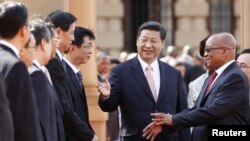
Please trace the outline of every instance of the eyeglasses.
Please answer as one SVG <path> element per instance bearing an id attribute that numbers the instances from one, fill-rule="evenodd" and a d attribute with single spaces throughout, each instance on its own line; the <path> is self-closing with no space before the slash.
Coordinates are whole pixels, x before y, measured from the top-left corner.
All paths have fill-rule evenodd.
<path id="1" fill-rule="evenodd" d="M 33 46 L 29 45 L 28 46 L 24 48 L 29 49 L 33 49 L 31 50 L 36 49 L 36 46 L 34 44 Z"/>
<path id="2" fill-rule="evenodd" d="M 250 68 L 250 65 L 248 65 L 244 63 L 237 62 L 237 64 L 238 64 L 240 68 Z"/>
<path id="3" fill-rule="evenodd" d="M 94 47 L 91 45 L 81 45 L 83 46 L 79 46 L 87 49 L 92 49 Z"/>
<path id="4" fill-rule="evenodd" d="M 208 53 L 213 50 L 219 49 L 223 49 L 228 50 L 233 49 L 235 48 L 223 47 L 214 47 L 214 48 L 210 46 L 205 46 L 205 47 L 204 51 Z"/>
<path id="5" fill-rule="evenodd" d="M 52 40 L 56 42 L 60 42 L 62 40 L 58 37 L 53 37 Z"/>

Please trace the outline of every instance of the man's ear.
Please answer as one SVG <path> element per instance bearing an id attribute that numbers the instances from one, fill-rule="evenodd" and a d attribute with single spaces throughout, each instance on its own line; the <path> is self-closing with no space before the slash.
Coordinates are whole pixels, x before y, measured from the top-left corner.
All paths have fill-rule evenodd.
<path id="1" fill-rule="evenodd" d="M 25 40 L 25 42 L 28 42 L 26 40 L 29 39 L 30 31 L 28 27 L 29 26 L 24 25 L 24 26 L 21 27 L 23 28 L 20 28 L 17 34 L 17 36 L 18 36 Z"/>
<path id="2" fill-rule="evenodd" d="M 24 55 L 25 57 L 24 53 L 24 49 L 22 47 L 19 52 L 19 56 L 22 58 Z"/>
<path id="3" fill-rule="evenodd" d="M 137 38 L 136 43 L 137 47 L 139 43 L 139 39 Z"/>
<path id="4" fill-rule="evenodd" d="M 42 42 L 40 43 L 42 51 L 45 51 L 46 49 L 46 45 L 47 43 L 45 39 L 44 38 L 40 41 Z"/>
<path id="5" fill-rule="evenodd" d="M 20 36 L 27 36 L 28 34 L 28 32 L 30 32 L 28 28 L 28 26 L 24 25 L 23 27 L 22 25 L 22 29 L 21 27 L 18 32 Z"/>
<path id="6" fill-rule="evenodd" d="M 57 27 L 56 30 L 56 31 L 60 37 L 61 33 L 62 35 L 63 30 L 59 27 Z"/>
<path id="7" fill-rule="evenodd" d="M 75 50 L 75 46 L 73 45 L 69 45 L 68 52 L 74 52 Z"/>
<path id="8" fill-rule="evenodd" d="M 229 51 L 231 50 L 228 49 L 224 49 L 222 52 L 222 56 L 224 57 L 225 56 L 229 53 L 231 53 Z"/>
<path id="9" fill-rule="evenodd" d="M 164 41 L 160 41 L 162 42 L 162 47 L 161 48 L 162 50 L 165 46 L 165 40 L 162 40 Z"/>

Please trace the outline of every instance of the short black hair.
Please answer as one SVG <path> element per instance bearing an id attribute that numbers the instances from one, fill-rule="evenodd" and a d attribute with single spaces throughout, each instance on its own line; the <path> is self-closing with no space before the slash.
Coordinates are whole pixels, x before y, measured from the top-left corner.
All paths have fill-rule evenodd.
<path id="1" fill-rule="evenodd" d="M 249 48 L 242 50 L 243 51 L 239 54 L 250 54 L 250 48 Z"/>
<path id="2" fill-rule="evenodd" d="M 150 30 L 159 31 L 160 33 L 160 37 L 162 41 L 165 40 L 166 34 L 166 30 L 163 25 L 158 22 L 154 21 L 150 21 L 143 23 L 139 28 L 137 33 L 137 37 L 138 39 L 140 35 L 142 30 Z"/>
<path id="3" fill-rule="evenodd" d="M 121 63 L 119 59 L 115 58 L 111 58 L 111 64 L 117 64 L 117 65 Z"/>
<path id="4" fill-rule="evenodd" d="M 27 25 L 28 17 L 28 11 L 26 6 L 20 3 L 16 2 L 12 2 L 8 1 L 10 2 L 4 2 L 1 4 L 0 5 L 0 37 L 5 38 L 13 38 L 24 25 Z"/>
<path id="5" fill-rule="evenodd" d="M 204 52 L 206 44 L 207 39 L 212 35 L 208 35 L 208 36 L 201 40 L 199 44 L 199 52 L 201 57 L 204 57 Z"/>
<path id="6" fill-rule="evenodd" d="M 45 39 L 48 44 L 51 39 L 51 35 L 49 29 L 44 21 L 40 19 L 35 19 L 31 21 L 30 22 L 30 30 L 31 32 L 34 36 L 36 42 L 35 45 L 37 46 L 41 43 L 42 39 Z"/>
<path id="7" fill-rule="evenodd" d="M 70 25 L 74 23 L 75 21 L 76 23 L 77 18 L 72 14 L 71 13 L 60 10 L 56 10 L 52 12 L 47 16 L 47 17 L 45 21 L 48 22 L 50 22 L 54 24 L 56 28 L 60 28 L 64 31 L 68 31 L 70 27 Z"/>
<path id="8" fill-rule="evenodd" d="M 56 29 L 56 28 L 53 23 L 49 22 L 46 23 L 46 24 L 49 30 L 51 35 L 51 39 L 55 36 L 54 33 L 54 32 Z"/>
<path id="9" fill-rule="evenodd" d="M 84 42 L 83 38 L 86 36 L 90 38 L 91 40 L 95 40 L 95 36 L 92 30 L 82 27 L 77 26 L 75 29 L 74 34 L 74 38 L 76 39 L 72 41 L 72 45 L 76 45 L 77 47 L 81 47 L 81 46 Z"/>

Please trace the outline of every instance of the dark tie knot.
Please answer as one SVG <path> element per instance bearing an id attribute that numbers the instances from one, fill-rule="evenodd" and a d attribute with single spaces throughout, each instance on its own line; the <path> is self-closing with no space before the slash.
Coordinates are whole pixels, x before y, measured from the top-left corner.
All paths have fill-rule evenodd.
<path id="1" fill-rule="evenodd" d="M 64 69 L 66 73 L 66 63 L 63 58 L 62 61 L 61 61 Z"/>
<path id="2" fill-rule="evenodd" d="M 80 86 L 82 86 L 82 76 L 80 71 L 76 73 L 77 78 Z"/>
<path id="3" fill-rule="evenodd" d="M 81 80 L 82 82 L 82 76 L 80 71 L 76 73 L 78 80 Z"/>

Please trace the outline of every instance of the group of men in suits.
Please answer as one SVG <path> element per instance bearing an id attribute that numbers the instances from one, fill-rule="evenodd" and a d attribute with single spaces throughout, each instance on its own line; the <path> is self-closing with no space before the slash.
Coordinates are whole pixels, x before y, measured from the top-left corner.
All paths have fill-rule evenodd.
<path id="1" fill-rule="evenodd" d="M 71 77 L 75 80 L 81 80 L 76 76 L 80 75 L 75 73 L 73 75 L 69 76 L 71 73 L 68 65 L 69 63 L 73 64 L 69 67 L 74 67 L 79 73 L 79 64 L 86 63 L 89 58 L 91 53 L 92 43 L 94 39 L 94 35 L 92 31 L 88 29 L 75 26 L 76 21 L 76 17 L 70 13 L 59 10 L 57 10 L 51 13 L 50 13 L 46 20 L 47 22 L 51 22 L 55 27 L 61 41 L 59 46 L 56 50 L 55 58 L 52 58 L 46 66 L 50 74 L 53 85 L 58 95 L 62 108 L 64 112 L 64 123 L 66 131 L 67 138 L 71 141 L 85 140 L 88 141 L 97 141 L 98 139 L 91 127 L 89 123 L 88 116 L 88 112 L 86 102 L 86 97 L 83 86 L 75 85 L 76 81 L 72 82 Z M 67 54 L 71 54 L 71 50 L 73 50 L 75 54 L 73 54 L 74 58 L 67 61 L 64 57 L 65 51 Z"/>
<path id="2" fill-rule="evenodd" d="M 240 68 L 235 61 L 237 44 L 233 35 L 225 32 L 213 34 L 206 40 L 203 52 L 204 54 L 204 59 L 209 70 L 213 70 L 213 74 L 206 79 L 202 87 L 198 98 L 193 108 L 187 109 L 187 103 L 186 94 L 180 74 L 170 67 L 157 59 L 164 44 L 165 35 L 165 31 L 161 24 L 153 21 L 142 23 L 138 31 L 137 38 L 137 46 L 138 56 L 119 65 L 113 69 L 109 81 L 106 80 L 98 85 L 98 89 L 100 93 L 99 105 L 103 111 L 108 112 L 116 110 L 119 106 L 121 110 L 122 125 L 121 130 L 121 141 L 144 141 L 144 140 L 159 141 L 163 140 L 178 141 L 190 140 L 195 141 L 208 141 L 208 125 L 244 125 L 248 124 L 249 99 L 249 84 L 245 73 Z M 147 79 L 147 66 L 152 66 L 154 85 L 156 89 L 157 99 L 154 98 L 154 91 L 151 87 L 151 83 Z M 189 127 L 193 127 L 191 137 Z M 244 64 L 245 68 L 250 66 Z"/>
<path id="3" fill-rule="evenodd" d="M 13 125 L 14 134 L 10 137 L 9 141 L 12 139 L 18 141 L 34 141 L 34 140 L 38 141 L 42 140 L 42 132 L 40 126 L 40 122 L 38 106 L 35 99 L 36 99 L 32 89 L 32 86 L 26 65 L 19 59 L 19 51 L 23 48 L 28 46 L 28 44 L 30 33 L 28 25 L 28 15 L 27 8 L 24 4 L 9 2 L 5 2 L 0 4 L 0 38 L 1 36 L 0 45 L 0 57 L 1 55 L 0 64 L 0 72 L 3 77 L 6 88 L 6 94 L 9 101 L 9 105 L 11 113 L 14 126 Z"/>
<path id="4" fill-rule="evenodd" d="M 208 125 L 246 125 L 250 122 L 248 121 L 249 103 L 249 83 L 245 73 L 240 69 L 235 60 L 236 54 L 236 41 L 232 34 L 224 32 L 222 33 L 217 33 L 212 35 L 207 39 L 206 44 L 204 50 L 204 57 L 207 66 L 210 70 L 214 70 L 212 75 L 209 76 L 205 81 L 203 85 L 197 100 L 193 108 L 187 109 L 181 112 L 176 114 L 170 113 L 156 113 L 152 114 L 152 118 L 153 122 L 147 126 L 144 130 L 144 135 L 147 137 L 152 139 L 164 130 L 165 127 L 162 125 L 173 127 L 178 130 L 182 130 L 189 127 L 193 127 L 191 139 L 193 141 L 208 141 Z M 212 82 L 213 76 L 215 76 L 213 81 Z"/>
<path id="5" fill-rule="evenodd" d="M 99 141 L 89 123 L 87 102 L 82 80 L 82 75 L 79 68 L 81 64 L 86 63 L 92 53 L 93 42 L 95 37 L 91 30 L 75 26 L 77 18 L 70 13 L 59 10 L 54 11 L 46 18 L 46 22 L 50 22 L 53 26 L 48 25 L 43 21 L 35 20 L 29 26 L 27 7 L 21 3 L 13 2 L 5 2 L 0 4 L 0 98 L 0 118 L 1 128 L 0 137 L 1 141 L 77 141 L 81 140 L 92 141 Z M 108 112 L 116 110 L 120 107 L 122 123 L 120 137 L 121 141 L 143 141 L 147 140 L 166 141 L 185 141 L 190 139 L 190 132 L 189 127 L 194 126 L 191 137 L 193 141 L 207 140 L 207 124 L 219 125 L 226 124 L 239 124 L 243 125 L 248 123 L 247 114 L 249 110 L 249 84 L 246 76 L 235 62 L 236 42 L 235 38 L 230 33 L 219 33 L 209 36 L 204 49 L 204 57 L 208 67 L 214 70 L 217 75 L 213 75 L 216 80 L 211 81 L 211 76 L 205 81 L 195 105 L 192 109 L 187 109 L 187 93 L 180 73 L 176 70 L 158 59 L 160 53 L 165 44 L 166 30 L 159 22 L 149 21 L 142 24 L 138 30 L 136 43 L 138 52 L 137 56 L 115 67 L 112 71 L 109 81 L 105 79 L 97 85 L 100 93 L 99 104 L 102 110 Z"/>
<path id="6" fill-rule="evenodd" d="M 93 43 L 95 36 L 91 30 L 81 27 L 75 27 L 76 17 L 70 13 L 58 10 L 54 11 L 47 17 L 46 21 L 39 19 L 35 19 L 28 23 L 28 11 L 26 6 L 17 2 L 5 2 L 0 4 L 0 73 L 2 77 L 0 83 L 1 99 L 0 110 L 1 114 L 0 119 L 1 126 L 0 139 L 2 141 L 76 141 L 84 140 L 89 141 L 98 141 L 98 139 L 89 123 L 87 103 L 86 96 L 82 82 L 82 79 L 77 77 L 80 71 L 79 66 L 88 61 L 92 52 Z M 67 51 L 67 55 L 63 54 Z"/>

